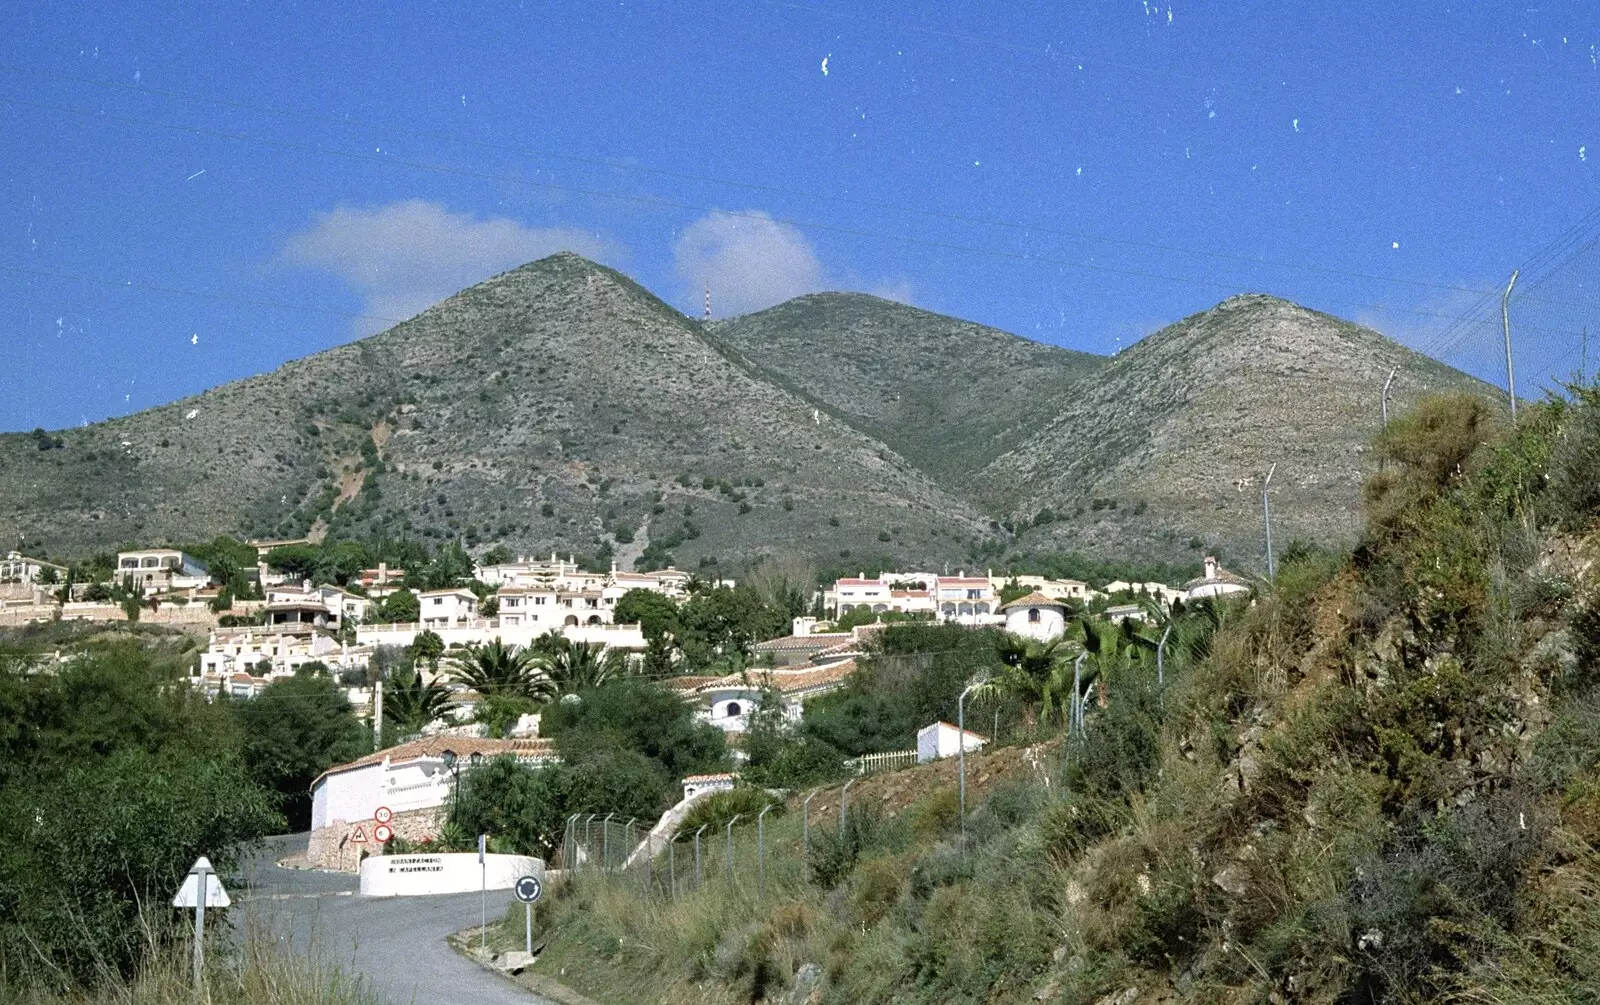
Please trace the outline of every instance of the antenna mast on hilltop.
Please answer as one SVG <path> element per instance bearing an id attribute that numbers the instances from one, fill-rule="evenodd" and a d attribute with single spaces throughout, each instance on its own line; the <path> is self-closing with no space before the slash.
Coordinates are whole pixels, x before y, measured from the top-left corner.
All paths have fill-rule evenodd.
<path id="1" fill-rule="evenodd" d="M 704 312 L 704 320 L 709 323 L 712 317 L 711 306 L 711 292 L 708 283 L 705 287 Z"/>

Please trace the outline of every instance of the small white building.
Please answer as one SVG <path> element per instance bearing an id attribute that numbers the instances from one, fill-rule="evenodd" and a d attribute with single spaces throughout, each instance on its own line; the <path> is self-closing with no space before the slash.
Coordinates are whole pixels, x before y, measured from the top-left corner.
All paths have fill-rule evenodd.
<path id="1" fill-rule="evenodd" d="M 988 739 L 970 730 L 962 730 L 947 722 L 940 721 L 921 728 L 917 734 L 917 762 L 924 763 L 946 757 L 955 756 L 961 752 L 964 738 L 966 751 L 976 751 L 987 744 Z"/>
<path id="2" fill-rule="evenodd" d="M 781 703 L 783 720 L 796 723 L 802 717 L 804 700 L 842 687 L 856 669 L 856 661 L 851 657 L 821 665 L 806 665 L 775 669 L 751 670 L 714 679 L 693 689 L 704 705 L 698 717 L 730 733 L 743 733 L 749 728 L 749 717 L 760 705 L 764 690 L 775 691 Z"/>
<path id="3" fill-rule="evenodd" d="M 1035 592 L 1003 605 L 1000 609 L 1004 617 L 1006 630 L 1012 634 L 1043 641 L 1058 637 L 1065 632 L 1068 609 L 1064 602 Z"/>
<path id="4" fill-rule="evenodd" d="M 352 762 L 329 768 L 312 783 L 312 831 L 335 824 L 370 819 L 380 806 L 395 812 L 440 807 L 448 800 L 456 776 L 492 757 L 509 754 L 526 764 L 541 765 L 559 761 L 551 741 L 538 739 L 507 740 L 456 736 L 431 736 L 382 750 Z M 447 752 L 454 756 L 456 772 L 447 767 Z"/>
<path id="5" fill-rule="evenodd" d="M 1252 590 L 1248 581 L 1220 566 L 1216 558 L 1208 555 L 1204 559 L 1204 572 L 1202 576 L 1185 583 L 1183 588 L 1184 600 L 1188 602 L 1214 598 L 1246 595 Z"/>
<path id="6" fill-rule="evenodd" d="M 418 596 L 420 611 L 419 620 L 425 629 L 435 631 L 465 625 L 476 618 L 478 603 L 477 595 L 462 587 L 421 592 Z"/>

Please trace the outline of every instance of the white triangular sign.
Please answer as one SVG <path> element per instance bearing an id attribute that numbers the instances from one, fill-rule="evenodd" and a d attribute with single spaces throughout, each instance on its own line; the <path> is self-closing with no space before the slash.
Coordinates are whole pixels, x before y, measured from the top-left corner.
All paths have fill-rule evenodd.
<path id="1" fill-rule="evenodd" d="M 197 904 L 200 891 L 199 880 L 203 872 L 206 879 L 205 900 L 205 907 L 231 907 L 231 899 L 207 858 L 202 856 L 197 861 L 183 882 L 172 902 L 172 906 L 180 908 L 194 908 Z"/>

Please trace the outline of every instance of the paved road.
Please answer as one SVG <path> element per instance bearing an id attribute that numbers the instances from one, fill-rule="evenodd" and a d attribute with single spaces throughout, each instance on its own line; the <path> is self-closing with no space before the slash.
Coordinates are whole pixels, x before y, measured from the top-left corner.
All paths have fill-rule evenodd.
<path id="1" fill-rule="evenodd" d="M 302 949 L 308 948 L 364 977 L 395 1005 L 554 1005 L 461 957 L 443 941 L 449 935 L 480 922 L 480 894 L 398 898 L 364 898 L 359 895 L 355 876 L 278 868 L 274 862 L 292 852 L 305 850 L 306 834 L 275 837 L 246 869 L 244 924 L 261 923 Z M 509 891 L 490 891 L 488 909 L 490 920 L 502 916 L 514 899 Z"/>

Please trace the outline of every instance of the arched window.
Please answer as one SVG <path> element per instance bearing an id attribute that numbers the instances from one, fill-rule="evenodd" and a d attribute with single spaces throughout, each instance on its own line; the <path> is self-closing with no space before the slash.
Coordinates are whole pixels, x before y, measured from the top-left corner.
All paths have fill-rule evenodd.
<path id="1" fill-rule="evenodd" d="M 726 715 L 729 717 L 738 717 L 741 713 L 741 707 L 738 702 L 729 702 L 726 706 Z"/>
<path id="2" fill-rule="evenodd" d="M 591 615 L 588 619 L 587 623 L 590 625 L 597 625 L 602 624 L 602 619 L 597 615 Z"/>
<path id="3" fill-rule="evenodd" d="M 1028 621 L 1031 623 L 1037 623 L 1041 620 L 1040 611 L 1036 608 L 1030 608 L 1028 612 Z"/>
<path id="4" fill-rule="evenodd" d="M 576 626 L 580 623 L 575 615 L 569 615 L 564 620 L 563 624 L 567 626 Z"/>

